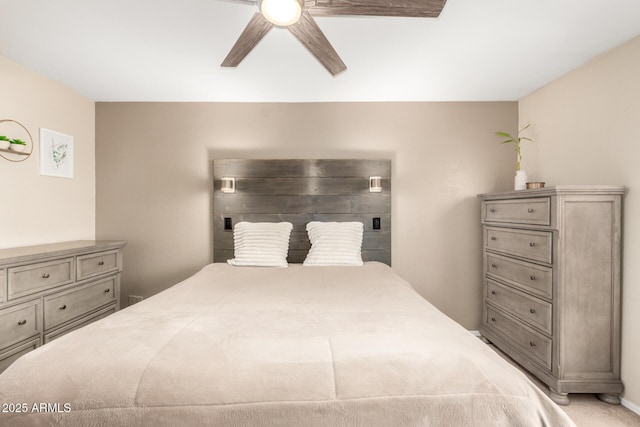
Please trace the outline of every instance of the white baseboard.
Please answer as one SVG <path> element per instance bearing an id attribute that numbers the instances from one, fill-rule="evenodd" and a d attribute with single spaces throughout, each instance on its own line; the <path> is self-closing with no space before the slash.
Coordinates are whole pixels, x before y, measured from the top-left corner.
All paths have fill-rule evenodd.
<path id="1" fill-rule="evenodd" d="M 469 330 L 469 332 L 473 335 L 477 337 L 480 337 L 481 335 L 479 331 L 477 330 Z"/>
<path id="2" fill-rule="evenodd" d="M 640 415 L 640 406 L 629 401 L 623 398 L 621 400 L 621 404 L 628 409 L 634 412 L 639 415 Z"/>

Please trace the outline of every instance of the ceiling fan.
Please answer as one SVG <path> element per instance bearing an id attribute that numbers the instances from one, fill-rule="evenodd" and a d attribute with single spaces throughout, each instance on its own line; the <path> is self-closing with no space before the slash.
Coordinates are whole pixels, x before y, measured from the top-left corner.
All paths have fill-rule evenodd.
<path id="1" fill-rule="evenodd" d="M 345 70 L 346 66 L 315 21 L 313 16 L 355 15 L 368 16 L 417 17 L 438 17 L 444 7 L 447 0 L 233 0 L 238 2 L 256 4 L 260 10 L 252 18 L 222 63 L 221 67 L 236 67 L 266 34 L 275 26 L 287 28 L 321 63 L 334 76 Z"/>

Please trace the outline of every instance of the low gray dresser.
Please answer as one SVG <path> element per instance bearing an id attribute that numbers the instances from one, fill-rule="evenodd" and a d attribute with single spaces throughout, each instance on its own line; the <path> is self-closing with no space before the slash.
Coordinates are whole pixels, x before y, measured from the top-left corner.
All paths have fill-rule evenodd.
<path id="1" fill-rule="evenodd" d="M 558 186 L 539 189 L 480 195 L 483 230 L 483 315 L 480 331 L 484 339 L 493 343 L 550 387 L 552 399 L 559 404 L 569 405 L 568 393 L 597 393 L 600 400 L 618 405 L 623 387 L 620 377 L 620 292 L 622 201 L 624 186 Z"/>
<path id="2" fill-rule="evenodd" d="M 119 309 L 120 276 L 122 269 L 122 249 L 127 243 L 123 241 L 74 241 L 60 243 L 5 249 L 0 249 L 0 373 L 20 356 L 69 332 L 113 313 Z"/>

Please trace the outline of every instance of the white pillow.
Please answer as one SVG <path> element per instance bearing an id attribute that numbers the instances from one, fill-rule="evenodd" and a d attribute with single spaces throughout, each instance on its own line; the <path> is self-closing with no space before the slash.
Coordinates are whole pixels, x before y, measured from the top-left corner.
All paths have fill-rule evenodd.
<path id="1" fill-rule="evenodd" d="M 239 266 L 288 267 L 287 258 L 290 234 L 292 229 L 292 224 L 288 222 L 271 223 L 263 222 L 254 223 L 246 222 L 241 222 L 236 224 L 233 231 L 234 235 L 234 258 L 227 261 L 230 265 Z"/>
<path id="2" fill-rule="evenodd" d="M 314 221 L 308 223 L 306 227 L 311 244 L 311 248 L 302 265 L 308 266 L 323 265 L 342 265 L 359 266 L 363 265 L 361 251 L 363 236 L 363 223 L 359 222 L 318 222 Z"/>

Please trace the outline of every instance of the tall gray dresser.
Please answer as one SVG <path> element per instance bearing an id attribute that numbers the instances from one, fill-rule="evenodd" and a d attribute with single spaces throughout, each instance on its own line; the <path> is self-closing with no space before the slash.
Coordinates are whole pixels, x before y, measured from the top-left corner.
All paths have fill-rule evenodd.
<path id="1" fill-rule="evenodd" d="M 480 331 L 485 341 L 490 341 L 550 387 L 552 399 L 559 404 L 569 405 L 568 393 L 597 393 L 600 399 L 610 404 L 619 404 L 623 385 L 620 379 L 620 293 L 622 204 L 624 186 L 558 186 L 539 189 L 480 195 L 483 236 L 483 315 Z"/>
<path id="2" fill-rule="evenodd" d="M 127 242 L 121 241 L 71 241 L 59 243 L 6 249 L 0 249 L 0 373 L 24 354 L 65 334 L 113 313 L 119 309 L 120 276 L 122 269 L 122 249 Z"/>

